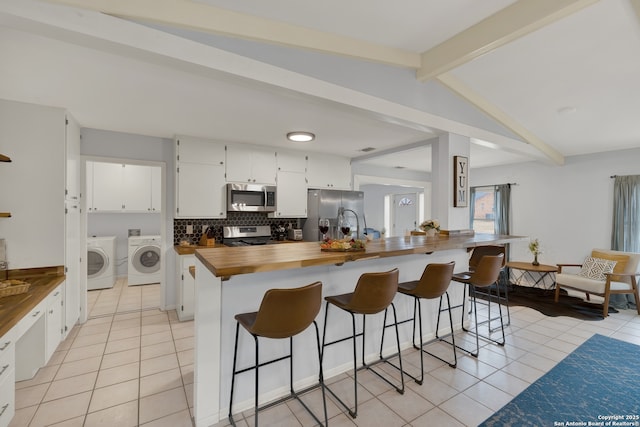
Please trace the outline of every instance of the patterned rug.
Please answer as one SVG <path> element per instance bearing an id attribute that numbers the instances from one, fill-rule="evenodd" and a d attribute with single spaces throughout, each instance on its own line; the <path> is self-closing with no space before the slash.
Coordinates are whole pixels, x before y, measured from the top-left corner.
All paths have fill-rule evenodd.
<path id="1" fill-rule="evenodd" d="M 542 377 L 532 384 L 497 412 L 483 422 L 481 426 L 608 426 L 640 426 L 640 346 L 596 334 L 585 342 Z"/>

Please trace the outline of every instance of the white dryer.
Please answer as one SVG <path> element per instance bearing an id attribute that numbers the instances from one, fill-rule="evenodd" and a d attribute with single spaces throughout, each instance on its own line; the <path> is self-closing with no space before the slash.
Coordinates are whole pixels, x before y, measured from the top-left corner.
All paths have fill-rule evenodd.
<path id="1" fill-rule="evenodd" d="M 155 283 L 159 283 L 161 279 L 161 236 L 149 235 L 151 236 L 130 236 L 128 239 L 128 285 L 138 285 Z"/>
<path id="2" fill-rule="evenodd" d="M 116 281 L 116 236 L 106 236 L 102 237 L 87 237 L 87 289 L 90 290 L 112 288 Z"/>

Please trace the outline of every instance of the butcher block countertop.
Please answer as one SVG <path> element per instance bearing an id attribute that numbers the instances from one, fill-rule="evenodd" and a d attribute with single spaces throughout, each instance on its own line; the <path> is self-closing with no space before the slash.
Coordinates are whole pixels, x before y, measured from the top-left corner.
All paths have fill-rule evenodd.
<path id="1" fill-rule="evenodd" d="M 367 259 L 429 253 L 437 251 L 457 249 L 470 249 L 477 246 L 507 243 L 527 239 L 527 237 L 502 235 L 478 234 L 472 236 L 440 236 L 428 237 L 424 236 L 394 237 L 367 242 L 365 251 L 343 252 L 322 252 L 318 242 L 305 242 L 294 245 L 265 245 L 245 247 L 197 248 L 196 255 L 213 275 L 225 279 L 235 275 L 335 264 Z"/>
<path id="2" fill-rule="evenodd" d="M 10 270 L 8 273 L 8 279 L 19 279 L 27 282 L 31 285 L 26 293 L 2 297 L 0 299 L 0 336 L 4 335 L 38 304 L 50 294 L 52 290 L 65 280 L 64 266 L 46 268 L 28 269 Z"/>

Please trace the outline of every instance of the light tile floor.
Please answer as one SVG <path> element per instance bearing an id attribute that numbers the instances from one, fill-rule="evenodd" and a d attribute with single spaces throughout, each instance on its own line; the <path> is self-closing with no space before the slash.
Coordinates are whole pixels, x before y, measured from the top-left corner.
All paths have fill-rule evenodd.
<path id="1" fill-rule="evenodd" d="M 138 310 L 131 312 L 100 316 L 74 328 L 67 339 L 58 348 L 51 361 L 33 379 L 16 384 L 16 415 L 10 426 L 44 426 L 191 426 L 193 375 L 193 322 L 178 322 L 175 311 Z M 593 334 L 597 333 L 640 344 L 640 318 L 634 310 L 616 312 L 603 321 L 581 321 L 566 317 L 550 318 L 528 308 L 511 307 L 511 325 L 507 328 L 507 342 L 504 347 L 482 342 L 478 359 L 460 353 L 457 370 L 425 354 L 425 383 L 421 386 L 409 380 L 404 395 L 400 395 L 370 373 L 361 371 L 359 390 L 359 415 L 355 420 L 344 414 L 328 397 L 329 424 L 336 426 L 476 426 L 536 380 Z M 314 424 L 297 402 L 287 402 L 260 413 L 261 425 L 302 426 Z M 352 390 L 352 379 L 347 373 L 328 380 L 332 388 L 348 401 Z M 419 365 L 418 351 L 408 350 L 402 353 L 406 368 L 416 370 Z M 319 390 L 306 395 L 306 400 L 317 411 L 321 409 Z M 252 410 L 236 417 L 239 426 L 253 425 Z M 430 349 L 446 357 L 450 355 L 450 348 L 435 342 Z M 469 334 L 459 333 L 456 340 L 470 346 Z M 397 378 L 397 370 L 381 367 Z M 229 425 L 222 421 L 217 427 Z"/>

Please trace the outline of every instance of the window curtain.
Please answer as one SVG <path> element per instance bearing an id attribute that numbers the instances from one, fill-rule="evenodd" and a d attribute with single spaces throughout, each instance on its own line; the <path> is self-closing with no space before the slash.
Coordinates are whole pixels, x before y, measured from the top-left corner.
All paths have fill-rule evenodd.
<path id="1" fill-rule="evenodd" d="M 495 211 L 496 215 L 495 224 L 495 230 L 496 234 L 510 234 L 510 220 L 511 192 L 511 185 L 509 184 L 495 185 Z"/>
<path id="2" fill-rule="evenodd" d="M 631 252 L 640 252 L 640 175 L 631 175 L 627 176 L 616 176 L 614 184 L 613 213 L 611 247 L 613 250 L 617 250 Z M 626 309 L 627 308 L 635 308 L 635 303 L 634 298 L 630 295 L 611 295 L 610 301 L 610 305 L 616 308 Z"/>

